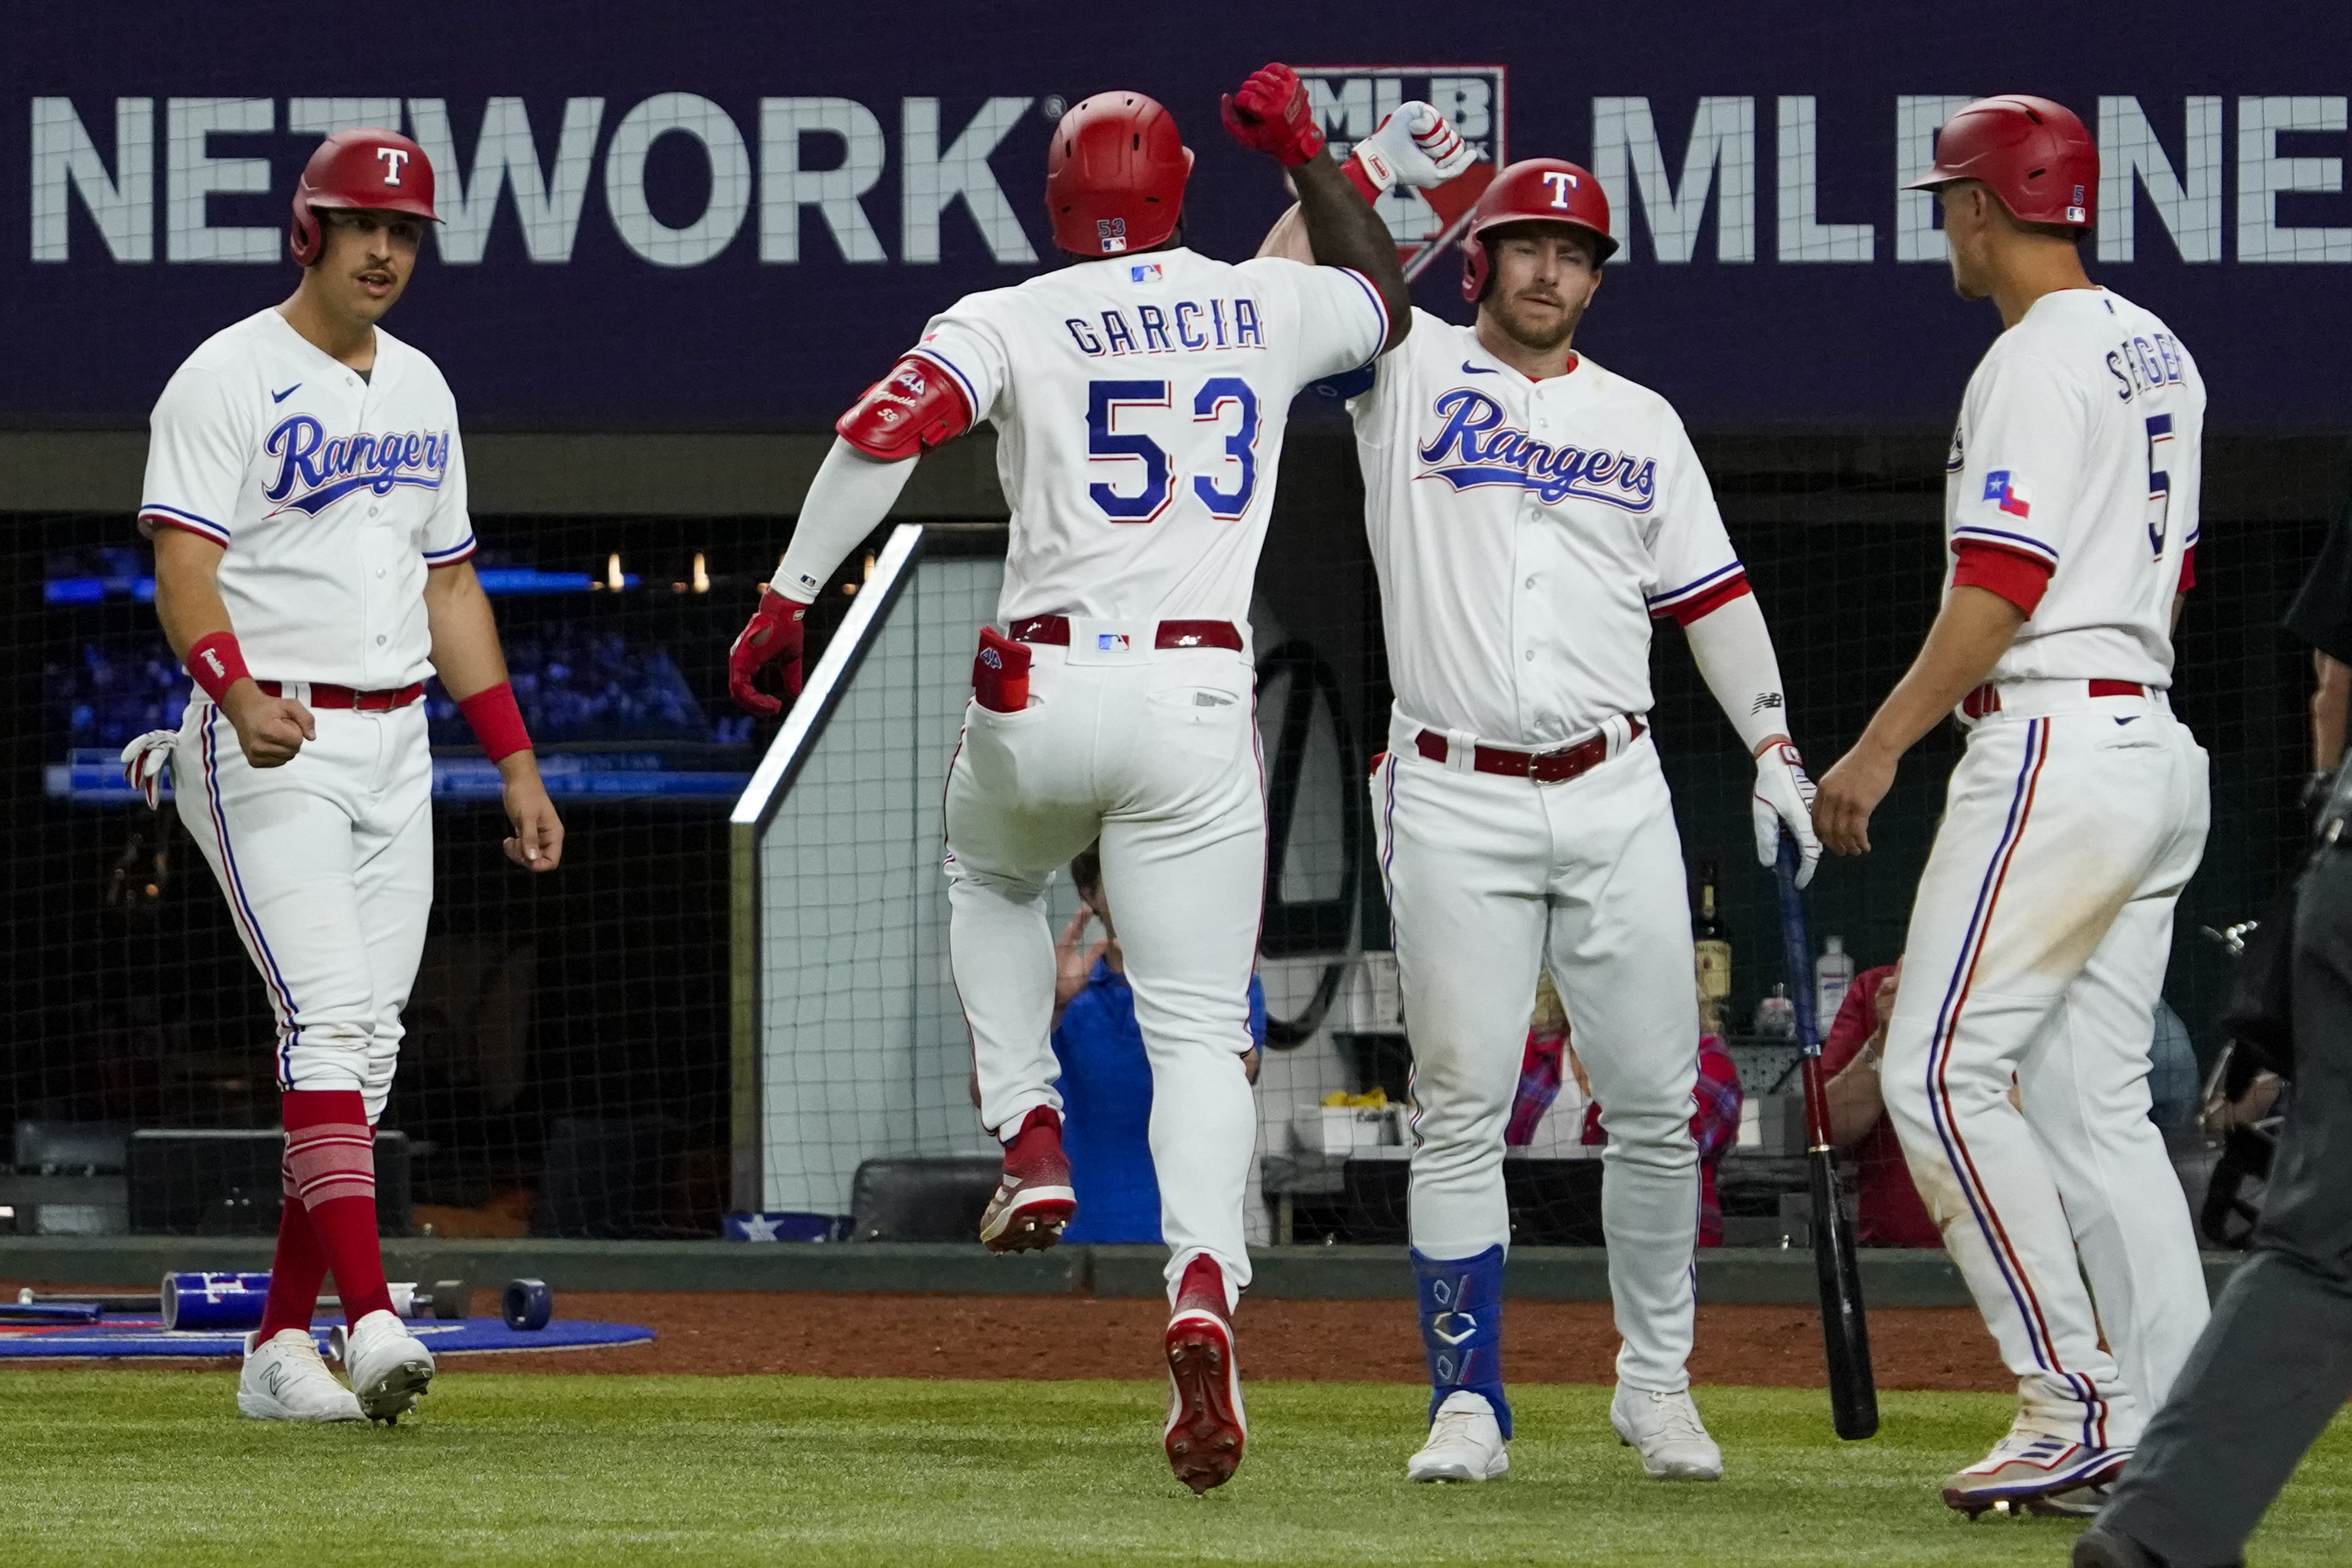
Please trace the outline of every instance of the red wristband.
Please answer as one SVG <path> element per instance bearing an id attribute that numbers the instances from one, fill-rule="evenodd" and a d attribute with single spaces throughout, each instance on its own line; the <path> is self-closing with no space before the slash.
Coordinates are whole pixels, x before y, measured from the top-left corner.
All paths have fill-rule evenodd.
<path id="1" fill-rule="evenodd" d="M 531 749 L 531 743 L 509 683 L 502 682 L 460 701 L 459 706 L 488 760 L 496 763 L 513 753 Z"/>
<path id="2" fill-rule="evenodd" d="M 227 689 L 239 679 L 251 678 L 234 632 L 219 632 L 202 637 L 190 647 L 185 662 L 189 673 L 209 699 L 218 705 Z"/>
<path id="3" fill-rule="evenodd" d="M 1368 204 L 1376 203 L 1384 193 L 1360 156 L 1352 152 L 1348 158 L 1340 161 L 1340 168 L 1343 174 L 1364 197 Z"/>

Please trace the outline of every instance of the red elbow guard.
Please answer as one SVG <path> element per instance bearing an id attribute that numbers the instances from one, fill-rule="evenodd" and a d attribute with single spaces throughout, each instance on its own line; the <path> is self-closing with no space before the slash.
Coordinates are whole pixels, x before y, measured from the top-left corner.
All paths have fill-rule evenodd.
<path id="1" fill-rule="evenodd" d="M 914 457 L 966 431 L 973 421 L 973 413 L 959 384 L 937 364 L 912 353 L 903 358 L 885 378 L 869 387 L 857 403 L 836 422 L 836 434 L 867 455 L 884 462 Z"/>

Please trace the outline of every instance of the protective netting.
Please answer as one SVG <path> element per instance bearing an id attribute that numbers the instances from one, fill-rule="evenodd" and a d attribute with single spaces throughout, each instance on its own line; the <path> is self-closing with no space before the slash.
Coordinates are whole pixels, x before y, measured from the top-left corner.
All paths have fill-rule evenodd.
<path id="1" fill-rule="evenodd" d="M 979 625 L 993 610 L 1002 529 L 935 526 L 748 858 L 731 853 L 727 814 L 776 730 L 737 716 L 724 696 L 724 651 L 789 529 L 770 521 L 479 519 L 515 683 L 572 835 L 562 872 L 534 880 L 502 865 L 492 775 L 436 693 L 436 908 L 387 1124 L 412 1138 L 415 1221 L 448 1234 L 712 1235 L 729 1209 L 810 1215 L 793 1234 L 842 1233 L 868 1161 L 877 1214 L 909 1192 L 952 1234 L 990 1145 L 969 1108 L 967 1043 L 945 964 L 939 802 Z M 272 1125 L 268 1012 L 209 873 L 169 811 L 152 815 L 121 790 L 111 754 L 131 733 L 175 721 L 184 692 L 146 603 L 147 552 L 115 516 L 14 517 L 6 634 L 18 678 L 5 779 L 20 828 L 6 861 L 11 977 L 0 1104 L 22 1167 L 113 1174 L 104 1142 L 137 1130 Z M 1326 1098 L 1402 1093 L 1407 1062 L 1360 786 L 1388 703 L 1378 607 L 1347 429 L 1324 412 L 1295 426 L 1253 616 L 1275 844 L 1261 967 L 1270 1022 L 1262 1080 L 1260 1238 L 1400 1237 L 1403 1143 L 1396 1112 Z M 2252 917 L 2296 856 L 2309 663 L 2275 624 L 2341 498 L 2338 450 L 2321 439 L 2218 437 L 2210 443 L 2199 585 L 2182 626 L 2175 704 L 2214 757 L 2214 827 L 2202 869 L 2182 901 L 2167 995 L 2207 1058 L 2227 960 L 2198 930 Z M 1712 437 L 1699 443 L 1779 646 L 1800 743 L 1817 770 L 1834 760 L 1913 656 L 1937 593 L 1941 441 Z M 1733 962 L 1726 1018 L 1740 1036 L 1781 973 L 1769 880 L 1749 850 L 1748 763 L 1668 625 L 1654 648 L 1656 731 L 1692 867 L 1713 863 Z M 1958 738 L 1941 729 L 1914 752 L 1875 823 L 1876 854 L 1825 868 L 1811 896 L 1815 938 L 1838 932 L 1863 968 L 1895 957 Z M 1591 1185 L 1575 1129 L 1555 1116 L 1512 1173 L 1522 1239 L 1591 1240 Z M 1726 1212 L 1763 1222 L 1779 1213 L 1778 1117 L 1765 1103 L 1786 1054 L 1734 1040 L 1751 1102 L 1749 1142 L 1723 1166 Z M 16 1207 L 26 1228 L 104 1229 L 131 1223 L 121 1186 Z M 848 561 L 817 612 L 811 665 L 861 587 L 880 539 Z M 757 897 L 756 991 L 740 991 L 736 894 Z M 97 1129 L 100 1154 L 74 1156 L 60 1134 Z M 1076 906 L 1066 879 L 1055 888 L 1055 930 Z"/>

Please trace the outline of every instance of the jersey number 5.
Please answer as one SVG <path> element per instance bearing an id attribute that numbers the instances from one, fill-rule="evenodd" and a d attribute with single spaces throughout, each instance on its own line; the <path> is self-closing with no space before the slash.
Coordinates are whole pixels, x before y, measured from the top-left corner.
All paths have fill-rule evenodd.
<path id="1" fill-rule="evenodd" d="M 2170 496 L 2169 465 L 2171 446 L 2174 439 L 2172 416 L 2168 413 L 2146 417 L 2148 479 L 2148 495 L 2146 516 L 2148 535 L 2153 553 L 2160 558 L 2165 549 Z"/>
<path id="2" fill-rule="evenodd" d="M 1123 494 L 1118 485 L 1134 483 L 1138 471 L 1130 469 L 1112 480 L 1091 482 L 1088 495 L 1105 516 L 1114 522 L 1144 523 L 1155 521 L 1173 499 L 1181 479 L 1165 447 L 1138 429 L 1118 430 L 1121 413 L 1128 410 L 1130 423 L 1145 417 L 1141 410 L 1173 408 L 1170 381 L 1118 380 L 1090 382 L 1087 416 L 1089 461 L 1140 463 L 1140 489 Z M 1220 376 L 1204 380 L 1192 399 L 1192 422 L 1222 425 L 1231 414 L 1234 426 L 1224 434 L 1222 455 L 1210 471 L 1191 476 L 1191 489 L 1214 518 L 1223 521 L 1239 520 L 1252 503 L 1257 475 L 1255 447 L 1259 426 L 1259 406 L 1254 389 L 1240 377 Z"/>

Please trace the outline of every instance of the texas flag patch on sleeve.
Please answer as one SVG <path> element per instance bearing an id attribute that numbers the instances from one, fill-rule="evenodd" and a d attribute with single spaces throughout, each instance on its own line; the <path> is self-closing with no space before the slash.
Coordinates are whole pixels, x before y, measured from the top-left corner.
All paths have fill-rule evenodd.
<path id="1" fill-rule="evenodd" d="M 2030 500 L 2024 484 L 2014 477 L 2011 470 L 1991 470 L 1986 474 L 1982 500 L 1995 502 L 2001 512 L 2021 519 L 2031 517 Z"/>

